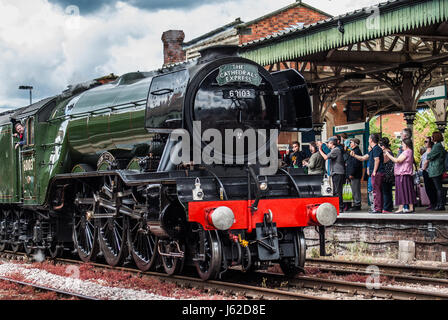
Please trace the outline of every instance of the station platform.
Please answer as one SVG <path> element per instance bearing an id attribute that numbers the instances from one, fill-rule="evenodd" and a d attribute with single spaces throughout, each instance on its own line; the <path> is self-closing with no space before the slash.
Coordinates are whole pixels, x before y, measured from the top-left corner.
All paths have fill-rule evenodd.
<path id="1" fill-rule="evenodd" d="M 399 259 L 400 246 L 401 240 L 410 241 L 415 245 L 415 260 L 443 262 L 444 257 L 448 256 L 448 211 L 429 211 L 422 207 L 417 207 L 415 212 L 406 214 L 390 213 L 373 214 L 368 212 L 367 205 L 364 210 L 340 213 L 334 225 L 326 228 L 326 250 L 328 254 L 337 255 L 360 255 L 393 259 Z M 319 233 L 313 228 L 306 228 L 305 233 L 308 249 L 314 257 L 319 248 Z"/>
<path id="2" fill-rule="evenodd" d="M 421 221 L 448 221 L 448 211 L 428 211 L 423 208 L 416 208 L 415 212 L 406 214 L 400 213 L 387 213 L 375 214 L 369 213 L 367 208 L 365 211 L 360 211 L 344 212 L 340 213 L 338 217 L 338 221 L 343 220 L 397 220 L 414 221 L 412 220 Z"/>

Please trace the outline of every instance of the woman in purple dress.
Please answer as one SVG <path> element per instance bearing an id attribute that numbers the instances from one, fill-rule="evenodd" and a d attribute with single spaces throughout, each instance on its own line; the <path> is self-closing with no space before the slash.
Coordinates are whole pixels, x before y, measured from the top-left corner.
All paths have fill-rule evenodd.
<path id="1" fill-rule="evenodd" d="M 395 163 L 394 171 L 395 177 L 395 201 L 399 208 L 395 213 L 410 213 L 414 212 L 414 204 L 417 202 L 413 179 L 413 168 L 414 158 L 412 146 L 412 140 L 408 138 L 402 140 L 402 144 L 403 152 L 396 158 L 391 155 L 391 153 L 387 153 L 386 156 Z M 403 208 L 404 205 L 409 205 L 409 210 Z"/>

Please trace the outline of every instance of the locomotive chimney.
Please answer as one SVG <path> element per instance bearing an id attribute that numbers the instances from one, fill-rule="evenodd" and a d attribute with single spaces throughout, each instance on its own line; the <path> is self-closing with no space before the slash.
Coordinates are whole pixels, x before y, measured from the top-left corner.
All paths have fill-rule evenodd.
<path id="1" fill-rule="evenodd" d="M 181 30 L 170 30 L 163 33 L 161 38 L 163 43 L 164 49 L 164 66 L 166 65 L 185 61 L 186 56 L 185 52 L 182 47 L 185 36 L 184 32 Z"/>

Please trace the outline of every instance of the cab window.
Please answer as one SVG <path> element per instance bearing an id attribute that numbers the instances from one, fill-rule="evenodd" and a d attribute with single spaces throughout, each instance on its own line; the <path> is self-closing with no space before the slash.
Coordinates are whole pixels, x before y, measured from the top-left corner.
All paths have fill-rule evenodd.
<path id="1" fill-rule="evenodd" d="M 34 145 L 34 117 L 32 117 L 28 119 L 26 124 L 27 136 L 27 145 Z"/>

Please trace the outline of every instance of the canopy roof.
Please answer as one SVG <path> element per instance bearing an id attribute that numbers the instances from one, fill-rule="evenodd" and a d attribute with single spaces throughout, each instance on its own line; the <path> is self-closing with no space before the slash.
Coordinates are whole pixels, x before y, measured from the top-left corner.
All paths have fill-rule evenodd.
<path id="1" fill-rule="evenodd" d="M 303 27 L 291 28 L 264 38 L 244 44 L 241 49 L 241 55 L 263 65 L 267 65 L 283 61 L 294 60 L 304 56 L 323 51 L 337 48 L 397 33 L 402 33 L 413 29 L 448 20 L 448 0 L 395 0 L 382 3 L 372 7 L 360 9 L 346 14 L 334 17 Z"/>

